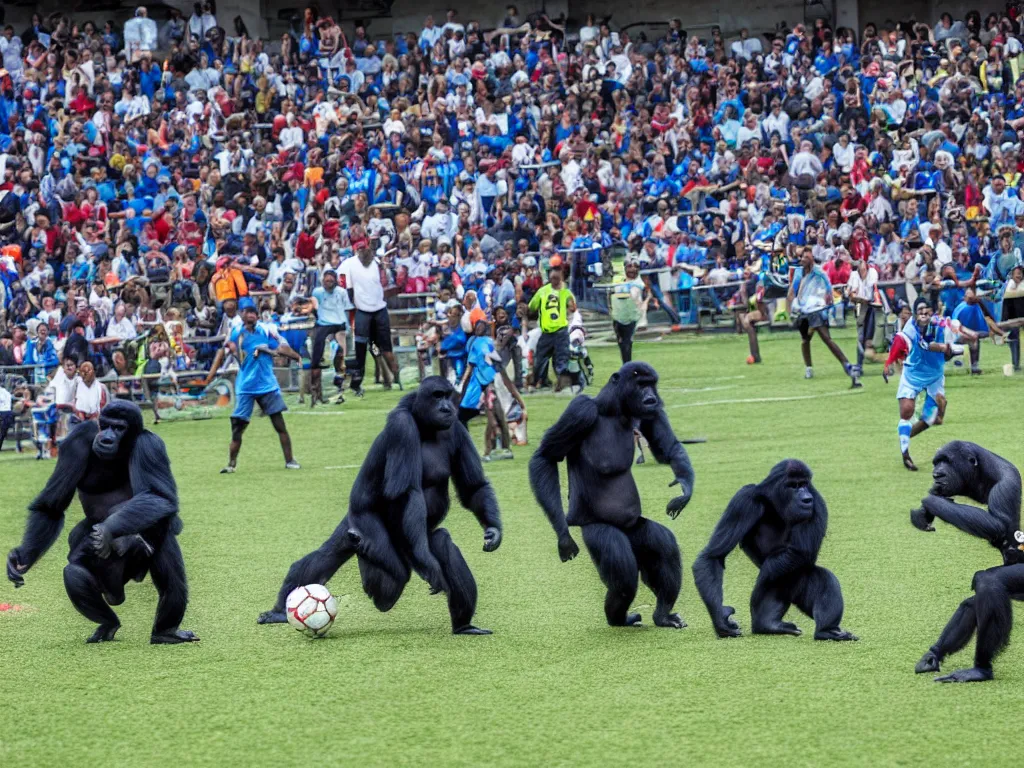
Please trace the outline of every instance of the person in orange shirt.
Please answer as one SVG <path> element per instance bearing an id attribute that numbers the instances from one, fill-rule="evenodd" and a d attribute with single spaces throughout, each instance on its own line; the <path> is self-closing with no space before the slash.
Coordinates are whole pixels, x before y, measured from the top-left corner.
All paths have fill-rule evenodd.
<path id="1" fill-rule="evenodd" d="M 235 266 L 229 257 L 223 256 L 216 261 L 216 270 L 210 282 L 210 290 L 219 310 L 225 300 L 236 300 L 248 296 L 249 291 L 242 271 Z"/>

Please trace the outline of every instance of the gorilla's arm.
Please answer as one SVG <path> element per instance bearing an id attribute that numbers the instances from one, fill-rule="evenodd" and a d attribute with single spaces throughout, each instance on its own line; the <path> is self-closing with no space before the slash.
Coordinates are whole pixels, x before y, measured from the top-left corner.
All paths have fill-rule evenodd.
<path id="1" fill-rule="evenodd" d="M 960 504 L 944 497 L 929 495 L 922 500 L 922 507 L 927 514 L 940 519 L 969 534 L 989 541 L 998 545 L 1013 534 L 1015 529 L 1006 512 L 1006 505 L 1000 503 L 999 498 L 1011 495 L 997 485 L 993 490 L 989 500 L 989 510 L 964 504 Z M 1018 486 L 1017 495 L 1017 511 L 1020 504 L 1020 492 Z M 995 506 L 991 503 L 994 498 L 997 499 Z"/>
<path id="2" fill-rule="evenodd" d="M 493 488 L 484 474 L 481 461 L 466 427 L 457 421 L 450 430 L 455 441 L 452 469 L 452 479 L 462 506 L 470 510 L 476 517 L 484 529 L 484 551 L 494 551 L 500 545 L 502 533 L 502 524 L 497 500 Z"/>
<path id="3" fill-rule="evenodd" d="M 176 515 L 178 511 L 178 501 L 176 488 L 165 446 L 161 438 L 149 431 L 143 431 L 136 439 L 129 462 L 129 471 L 133 497 L 117 506 L 115 511 L 100 525 L 96 527 L 105 543 L 100 549 L 109 551 L 109 541 L 123 536 L 137 534 L 147 530 L 166 518 Z M 172 533 L 178 533 L 181 526 L 176 526 Z"/>
<path id="4" fill-rule="evenodd" d="M 723 606 L 723 589 L 722 585 L 726 558 L 758 522 L 764 513 L 763 503 L 756 493 L 757 485 L 746 485 L 734 495 L 715 528 L 708 544 L 695 560 L 692 567 L 695 584 L 712 620 L 715 630 L 720 637 L 734 637 L 740 634 L 739 627 L 730 617 L 734 610 Z"/>
<path id="5" fill-rule="evenodd" d="M 422 439 L 413 414 L 404 408 L 398 407 L 388 417 L 384 431 L 375 442 L 374 448 L 379 446 L 384 448 L 383 491 L 385 498 L 394 500 L 413 490 L 422 491 Z"/>
<path id="6" fill-rule="evenodd" d="M 640 430 L 646 439 L 656 460 L 663 464 L 670 464 L 682 493 L 667 505 L 667 513 L 674 519 L 685 508 L 692 496 L 693 486 L 695 476 L 686 451 L 675 435 L 667 416 L 662 409 L 656 417 L 641 421 Z"/>
<path id="7" fill-rule="evenodd" d="M 546 431 L 529 464 L 530 483 L 535 497 L 547 516 L 558 537 L 560 558 L 564 561 L 572 559 L 578 552 L 578 548 L 571 538 L 564 513 L 558 471 L 558 463 L 565 459 L 571 451 L 577 448 L 599 418 L 597 404 L 589 397 L 578 397 L 571 401 L 557 422 Z"/>
<path id="8" fill-rule="evenodd" d="M 65 511 L 72 502 L 78 485 L 85 474 L 93 441 L 98 431 L 97 422 L 90 421 L 77 426 L 61 444 L 56 465 L 52 474 L 43 490 L 29 505 L 29 513 L 21 544 L 9 553 L 7 561 L 7 576 L 18 588 L 24 584 L 23 576 L 40 557 L 48 550 L 62 530 Z"/>
<path id="9" fill-rule="evenodd" d="M 814 498 L 813 512 L 810 519 L 793 524 L 790 528 L 785 546 L 769 554 L 762 563 L 757 581 L 758 585 L 777 581 L 802 568 L 815 565 L 827 527 L 827 508 L 823 499 L 817 491 L 811 487 L 811 492 Z"/>

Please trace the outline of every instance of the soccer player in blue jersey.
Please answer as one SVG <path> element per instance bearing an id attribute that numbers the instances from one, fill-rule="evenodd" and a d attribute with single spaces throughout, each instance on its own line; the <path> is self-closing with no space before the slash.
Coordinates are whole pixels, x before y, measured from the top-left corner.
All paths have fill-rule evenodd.
<path id="1" fill-rule="evenodd" d="M 238 302 L 243 325 L 234 330 L 224 346 L 241 361 L 235 383 L 236 407 L 231 416 L 232 437 L 229 450 L 229 464 L 221 470 L 222 475 L 235 472 L 243 434 L 249 424 L 255 404 L 259 404 L 262 410 L 270 419 L 279 437 L 287 469 L 301 469 L 293 456 L 290 438 L 282 414 L 287 410 L 280 387 L 273 370 L 274 353 L 302 363 L 299 353 L 290 348 L 274 327 L 258 322 L 259 314 L 255 302 L 246 296 Z"/>
<path id="2" fill-rule="evenodd" d="M 963 353 L 963 349 L 952 342 L 955 333 L 967 341 L 977 340 L 977 334 L 949 319 L 934 315 L 931 305 L 922 297 L 915 302 L 913 316 L 894 338 L 883 372 L 886 382 L 892 374 L 896 360 L 904 360 L 897 396 L 899 407 L 898 435 L 904 465 L 908 470 L 918 471 L 909 453 L 910 439 L 933 425 L 941 424 L 947 404 L 944 392 L 944 371 L 946 362 L 955 355 Z M 926 395 L 919 419 L 912 424 L 917 398 L 923 391 Z"/>

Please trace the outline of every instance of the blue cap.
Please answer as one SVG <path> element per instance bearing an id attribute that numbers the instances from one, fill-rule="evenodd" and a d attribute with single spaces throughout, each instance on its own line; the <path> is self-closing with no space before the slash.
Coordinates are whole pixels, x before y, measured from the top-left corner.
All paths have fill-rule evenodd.
<path id="1" fill-rule="evenodd" d="M 250 309 L 253 311 L 258 311 L 257 305 L 252 298 L 247 296 L 241 298 L 238 302 L 238 308 L 239 312 L 246 311 L 244 310 Z"/>

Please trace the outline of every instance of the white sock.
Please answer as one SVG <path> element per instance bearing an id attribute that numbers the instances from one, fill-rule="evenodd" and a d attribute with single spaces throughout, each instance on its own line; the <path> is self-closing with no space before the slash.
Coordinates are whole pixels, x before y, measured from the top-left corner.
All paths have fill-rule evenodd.
<path id="1" fill-rule="evenodd" d="M 908 453 L 911 439 L 912 422 L 908 420 L 901 419 L 898 423 L 898 431 L 900 447 L 902 453 Z"/>

